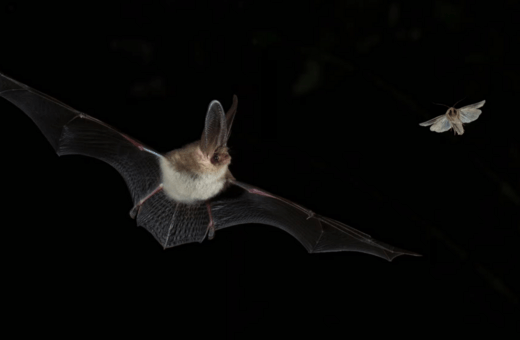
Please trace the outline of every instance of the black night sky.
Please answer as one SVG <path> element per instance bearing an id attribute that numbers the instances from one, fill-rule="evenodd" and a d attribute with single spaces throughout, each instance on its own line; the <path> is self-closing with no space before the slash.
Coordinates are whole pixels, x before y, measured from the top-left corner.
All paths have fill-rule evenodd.
<path id="1" fill-rule="evenodd" d="M 228 109 L 235 93 L 240 100 L 231 138 L 232 173 L 238 180 L 258 186 L 360 230 L 385 243 L 420 253 L 422 257 L 400 256 L 392 262 L 357 252 L 310 254 L 289 234 L 266 225 L 244 225 L 218 231 L 214 240 L 189 244 L 165 250 L 127 215 L 133 204 L 123 179 L 114 169 L 99 160 L 78 156 L 58 157 L 28 116 L 6 101 L 1 99 L 3 167 L 3 265 L 4 297 L 17 300 L 5 304 L 12 327 L 47 334 L 97 334 L 108 325 L 113 334 L 142 334 L 148 338 L 158 331 L 173 339 L 182 330 L 200 336 L 225 336 L 230 339 L 257 336 L 348 338 L 356 334 L 419 337 L 461 332 L 470 337 L 489 327 L 497 334 L 518 329 L 520 214 L 520 152 L 518 95 L 520 91 L 520 4 L 513 1 L 348 1 L 130 1 L 53 3 L 14 0 L 0 2 L 0 71 L 85 113 L 90 114 L 164 153 L 200 138 L 209 101 L 217 99 Z M 486 99 L 481 118 L 465 126 L 465 134 L 435 133 L 418 124 L 446 112 L 446 108 L 432 103 L 463 106 Z"/>

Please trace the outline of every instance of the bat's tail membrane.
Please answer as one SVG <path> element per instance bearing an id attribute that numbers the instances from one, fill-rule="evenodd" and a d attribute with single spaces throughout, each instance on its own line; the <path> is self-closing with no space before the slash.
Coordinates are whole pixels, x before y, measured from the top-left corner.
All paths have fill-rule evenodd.
<path id="1" fill-rule="evenodd" d="M 202 242 L 205 238 L 210 220 L 205 203 L 204 202 L 189 204 L 176 203 L 167 198 L 163 191 L 159 191 L 145 202 L 139 210 L 137 217 L 137 224 L 146 228 L 164 248 L 168 248 L 187 243 L 196 242 Z"/>

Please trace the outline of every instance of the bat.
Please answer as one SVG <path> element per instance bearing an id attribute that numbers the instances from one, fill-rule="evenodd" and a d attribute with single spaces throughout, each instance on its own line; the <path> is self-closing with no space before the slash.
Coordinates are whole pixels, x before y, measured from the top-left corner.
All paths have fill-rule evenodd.
<path id="1" fill-rule="evenodd" d="M 418 124 L 421 126 L 430 126 L 431 124 L 430 130 L 440 133 L 447 131 L 453 127 L 454 134 L 462 135 L 464 132 L 463 123 L 468 123 L 478 119 L 482 111 L 478 109 L 485 105 L 485 100 L 484 100 L 477 103 L 465 106 L 459 109 L 452 107 L 448 107 L 448 111 L 443 115 L 434 118 L 425 122 Z"/>
<path id="2" fill-rule="evenodd" d="M 200 140 L 163 154 L 91 116 L 78 111 L 55 99 L 29 87 L 0 73 L 0 96 L 6 99 L 23 111 L 32 119 L 59 155 L 79 154 L 100 159 L 115 168 L 123 177 L 129 189 L 134 204 L 130 211 L 130 216 L 135 219 L 138 225 L 144 227 L 165 248 L 213 238 L 217 230 L 241 224 L 256 223 L 278 227 L 294 237 L 311 253 L 342 251 L 357 251 L 377 256 L 390 261 L 400 255 L 421 256 L 413 252 L 400 249 L 378 241 L 366 234 L 342 223 L 315 213 L 295 203 L 254 186 L 236 180 L 228 169 L 231 160 L 227 145 L 237 108 L 238 100 L 236 94 L 230 109 L 225 114 L 221 104 L 215 100 L 211 101 L 207 110 L 203 132 Z"/>

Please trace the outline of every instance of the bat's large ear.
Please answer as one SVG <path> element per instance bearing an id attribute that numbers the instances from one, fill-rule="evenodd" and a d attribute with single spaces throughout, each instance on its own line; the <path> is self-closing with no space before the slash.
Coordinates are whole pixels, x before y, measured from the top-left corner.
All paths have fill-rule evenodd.
<path id="1" fill-rule="evenodd" d="M 200 147 L 202 152 L 207 156 L 211 155 L 218 146 L 225 146 L 228 137 L 227 131 L 226 118 L 221 104 L 218 101 L 214 100 L 210 104 L 206 116 L 204 130 L 201 139 L 201 143 Z"/>
<path id="2" fill-rule="evenodd" d="M 233 103 L 231 107 L 227 112 L 226 115 L 227 135 L 226 139 L 226 143 L 230 136 L 231 129 L 236 112 L 237 111 L 238 99 L 236 95 L 234 95 L 233 98 Z"/>

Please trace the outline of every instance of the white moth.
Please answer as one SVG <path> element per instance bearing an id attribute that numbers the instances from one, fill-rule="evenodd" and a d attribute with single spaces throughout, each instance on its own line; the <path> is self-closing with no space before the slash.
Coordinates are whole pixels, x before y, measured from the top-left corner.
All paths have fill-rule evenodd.
<path id="1" fill-rule="evenodd" d="M 464 134 L 463 123 L 468 123 L 473 121 L 477 119 L 482 111 L 478 109 L 485 104 L 485 100 L 479 102 L 474 104 L 468 105 L 459 109 L 453 107 L 449 107 L 448 111 L 443 115 L 434 118 L 425 122 L 418 124 L 421 126 L 428 126 L 432 125 L 430 130 L 438 133 L 448 131 L 453 127 L 454 133 L 460 135 Z"/>

